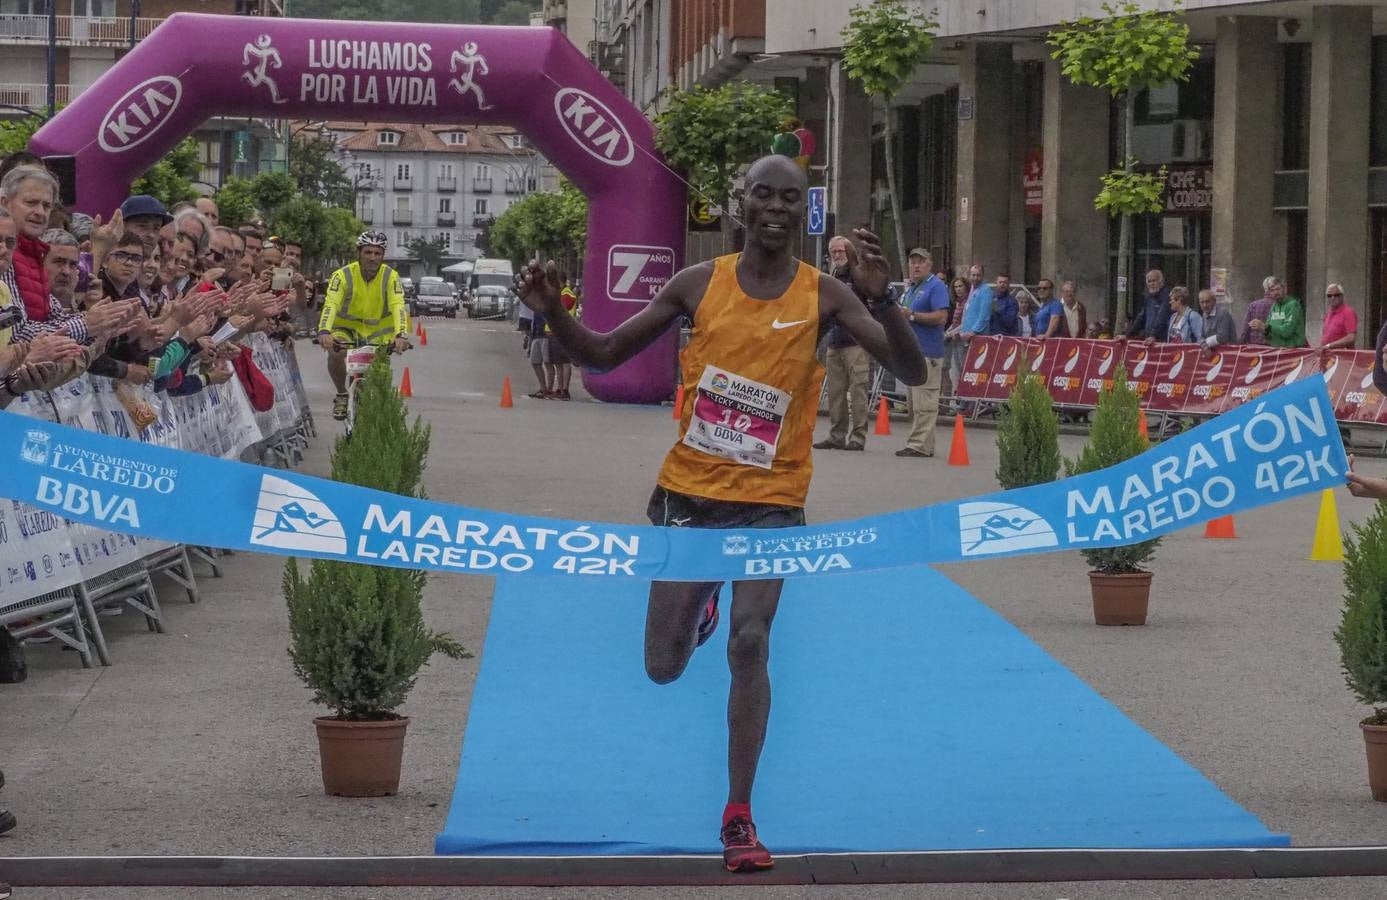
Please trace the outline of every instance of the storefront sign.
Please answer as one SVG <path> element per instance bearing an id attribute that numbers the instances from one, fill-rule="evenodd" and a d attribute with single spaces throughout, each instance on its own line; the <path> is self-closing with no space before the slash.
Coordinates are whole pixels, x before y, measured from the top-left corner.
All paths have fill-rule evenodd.
<path id="1" fill-rule="evenodd" d="M 1208 165 L 1176 166 L 1168 168 L 1166 180 L 1166 212 L 1189 214 L 1208 212 L 1212 210 L 1213 196 L 1212 167 Z"/>
<path id="2" fill-rule="evenodd" d="M 1044 196 L 1043 187 L 1043 150 L 1038 147 L 1034 147 L 1028 152 L 1023 169 L 1023 189 L 1025 201 L 1026 212 L 1032 214 L 1038 214 L 1042 213 Z"/>

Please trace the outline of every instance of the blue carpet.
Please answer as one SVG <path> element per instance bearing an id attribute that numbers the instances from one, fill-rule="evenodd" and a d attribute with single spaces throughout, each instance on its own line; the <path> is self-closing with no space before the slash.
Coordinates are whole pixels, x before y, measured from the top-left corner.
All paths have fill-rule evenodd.
<path id="1" fill-rule="evenodd" d="M 1288 844 L 990 609 L 933 569 L 797 580 L 787 583 L 772 637 L 773 710 L 754 800 L 755 817 L 768 846 L 778 852 L 893 851 L 1008 848 L 1284 846 Z M 661 687 L 645 679 L 642 651 L 645 585 L 614 582 L 499 578 L 450 813 L 435 848 L 439 854 L 654 855 L 714 853 L 725 792 L 726 615 L 712 641 L 698 650 L 681 680 Z"/>

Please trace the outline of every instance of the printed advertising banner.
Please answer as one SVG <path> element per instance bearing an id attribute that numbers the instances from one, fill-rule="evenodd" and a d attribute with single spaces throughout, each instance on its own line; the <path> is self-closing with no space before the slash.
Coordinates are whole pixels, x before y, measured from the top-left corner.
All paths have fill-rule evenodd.
<path id="1" fill-rule="evenodd" d="M 1318 351 L 1247 346 L 1224 347 L 1211 354 L 1192 344 L 1152 344 L 1060 338 L 1042 340 L 991 336 L 975 338 L 969 346 L 957 395 L 967 399 L 1006 401 L 1022 367 L 1043 377 L 1056 404 L 1067 406 L 1096 406 L 1099 393 L 1111 385 L 1119 363 L 1125 366 L 1129 379 L 1149 411 L 1207 416 L 1221 414 L 1271 391 L 1317 374 L 1325 376 L 1336 420 L 1387 425 L 1387 400 L 1372 385 L 1373 350 Z"/>
<path id="2" fill-rule="evenodd" d="M 29 392 L 16 399 L 5 416 L 32 425 L 58 421 L 92 434 L 110 436 L 121 447 L 159 446 L 234 460 L 254 445 L 282 434 L 282 412 L 274 418 L 270 432 L 261 432 L 240 381 L 233 379 L 186 397 L 169 397 L 144 386 L 123 385 L 106 378 L 80 377 L 50 392 Z M 87 519 L 65 518 L 49 509 L 10 500 L 0 503 L 0 607 L 94 578 L 170 545 L 167 541 L 138 532 L 109 530 L 99 515 Z M 123 490 L 162 492 L 168 488 L 167 474 L 147 467 L 128 467 L 117 472 L 105 459 L 87 457 L 63 462 Z M 299 378 L 296 356 L 290 351 L 267 340 L 256 345 L 256 357 L 276 390 L 276 408 L 299 408 L 293 399 Z M 114 507 L 103 508 L 114 516 Z"/>
<path id="3" fill-rule="evenodd" d="M 47 512 L 111 531 L 184 543 L 411 568 L 484 574 L 604 576 L 670 580 L 756 579 L 905 567 L 1015 554 L 1125 545 L 1261 505 L 1344 483 L 1348 463 L 1323 378 L 1306 378 L 1261 396 L 1116 467 L 1052 483 L 850 521 L 776 530 L 711 530 L 622 525 L 521 516 L 383 493 L 314 477 L 236 463 L 7 414 L 0 416 L 0 465 L 6 472 L 4 494 Z M 218 509 L 216 516 L 188 514 L 190 510 Z"/>

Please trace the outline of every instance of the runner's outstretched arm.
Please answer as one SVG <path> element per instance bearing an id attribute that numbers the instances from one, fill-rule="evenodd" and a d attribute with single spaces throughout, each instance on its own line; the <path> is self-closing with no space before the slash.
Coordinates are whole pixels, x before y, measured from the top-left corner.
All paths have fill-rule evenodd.
<path id="1" fill-rule="evenodd" d="M 889 287 L 887 265 L 881 253 L 878 237 L 863 229 L 855 229 L 855 241 L 848 244 L 849 259 L 854 283 L 872 300 L 882 297 L 883 303 L 873 305 L 874 312 L 870 312 L 847 285 L 831 277 L 820 277 L 820 297 L 821 319 L 831 318 L 843 326 L 864 349 L 899 380 L 911 386 L 923 385 L 926 378 L 926 365 L 917 340 L 902 310 L 893 302 L 886 299 Z"/>
<path id="2" fill-rule="evenodd" d="M 571 316 L 563 307 L 557 266 L 551 261 L 546 267 L 526 266 L 516 278 L 516 290 L 523 303 L 543 315 L 552 333 L 578 365 L 603 372 L 615 368 L 649 346 L 683 315 L 691 315 L 711 278 L 713 264 L 705 263 L 682 270 L 671 279 L 645 308 L 610 332 L 601 334 L 586 327 Z"/>

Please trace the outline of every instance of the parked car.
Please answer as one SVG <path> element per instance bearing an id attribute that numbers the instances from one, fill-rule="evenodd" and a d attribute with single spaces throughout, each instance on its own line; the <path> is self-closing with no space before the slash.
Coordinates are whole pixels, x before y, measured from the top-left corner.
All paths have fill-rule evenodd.
<path id="1" fill-rule="evenodd" d="M 422 280 L 418 286 L 416 296 L 413 302 L 415 315 L 426 314 L 440 314 L 452 319 L 457 316 L 458 302 L 450 285 L 440 281 Z"/>
<path id="2" fill-rule="evenodd" d="M 471 293 L 471 304 L 468 312 L 469 318 L 507 318 L 518 299 L 510 289 L 498 286 L 480 286 Z"/>

